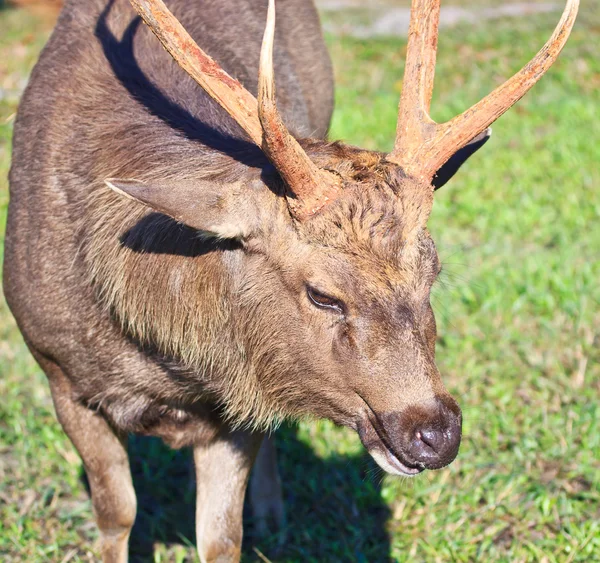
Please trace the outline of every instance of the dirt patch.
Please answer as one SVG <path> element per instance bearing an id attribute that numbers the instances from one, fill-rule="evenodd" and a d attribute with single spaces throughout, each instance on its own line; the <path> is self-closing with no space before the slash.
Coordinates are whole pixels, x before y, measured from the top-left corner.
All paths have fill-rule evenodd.
<path id="1" fill-rule="evenodd" d="M 63 4 L 63 0 L 0 0 L 0 7 L 2 7 L 3 3 L 11 7 L 24 8 L 45 18 L 53 23 L 54 23 Z"/>

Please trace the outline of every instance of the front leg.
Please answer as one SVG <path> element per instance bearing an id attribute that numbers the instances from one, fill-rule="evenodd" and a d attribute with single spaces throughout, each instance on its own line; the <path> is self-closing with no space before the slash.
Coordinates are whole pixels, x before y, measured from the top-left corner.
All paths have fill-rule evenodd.
<path id="1" fill-rule="evenodd" d="M 71 384 L 60 367 L 42 356 L 31 348 L 39 364 L 48 376 L 53 400 L 58 418 L 62 426 L 81 456 L 90 485 L 93 509 L 100 534 L 102 562 L 107 563 L 126 563 L 128 559 L 128 540 L 136 515 L 136 499 L 131 477 L 126 446 L 126 436 L 115 431 L 101 415 L 83 406 L 73 398 L 74 394 Z"/>
<path id="2" fill-rule="evenodd" d="M 197 488 L 196 527 L 198 552 L 201 562 L 233 563 L 240 561 L 243 530 L 242 517 L 245 493 L 250 472 L 263 438 L 263 434 L 244 431 L 233 432 L 223 428 L 215 440 L 206 445 L 194 446 L 194 460 L 196 471 Z"/>

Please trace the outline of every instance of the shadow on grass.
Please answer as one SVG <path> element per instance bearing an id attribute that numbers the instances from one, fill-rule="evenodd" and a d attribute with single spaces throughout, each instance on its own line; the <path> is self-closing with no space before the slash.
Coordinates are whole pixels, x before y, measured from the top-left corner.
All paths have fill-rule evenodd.
<path id="1" fill-rule="evenodd" d="M 244 561 L 258 561 L 254 547 L 274 562 L 307 561 L 372 561 L 383 562 L 390 561 L 390 541 L 385 527 L 390 511 L 381 498 L 379 484 L 371 476 L 373 465 L 367 455 L 333 457 L 323 460 L 316 457 L 310 448 L 297 439 L 295 427 L 286 427 L 278 431 L 276 439 L 288 521 L 285 544 L 281 547 L 278 536 L 262 539 L 255 537 L 249 511 L 244 511 Z M 194 518 L 195 508 L 195 490 L 192 458 L 190 450 L 173 451 L 158 439 L 135 437 L 130 439 L 129 451 L 138 504 L 138 513 L 130 541 L 130 562 L 135 563 L 148 563 L 153 561 L 153 546 L 156 542 L 173 545 L 191 546 L 195 544 Z"/>
<path id="2" fill-rule="evenodd" d="M 138 505 L 136 520 L 130 540 L 130 553 L 129 562 L 134 563 L 149 563 L 154 561 L 153 554 L 155 543 L 193 545 L 195 540 L 195 485 L 192 455 L 190 449 L 172 450 L 158 438 L 138 437 L 131 437 L 129 443 L 129 456 Z"/>
<path id="3" fill-rule="evenodd" d="M 374 463 L 366 452 L 353 456 L 333 456 L 324 460 L 316 457 L 311 448 L 297 439 L 295 427 L 283 427 L 276 435 L 280 471 L 283 484 L 288 525 L 286 544 L 278 555 L 270 555 L 276 551 L 274 542 L 256 540 L 255 545 L 274 561 L 360 562 L 372 561 L 383 562 L 390 561 L 390 539 L 386 531 L 386 523 L 390 516 L 389 509 L 381 497 L 379 471 L 374 469 Z M 248 544 L 253 540 L 251 526 L 248 526 Z"/>

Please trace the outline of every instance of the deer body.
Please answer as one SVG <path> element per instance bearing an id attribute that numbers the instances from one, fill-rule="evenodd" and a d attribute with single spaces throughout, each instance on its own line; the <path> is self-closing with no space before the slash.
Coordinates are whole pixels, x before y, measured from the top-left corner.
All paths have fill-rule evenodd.
<path id="1" fill-rule="evenodd" d="M 16 127 L 11 181 L 11 203 L 6 269 L 7 294 L 27 339 L 41 353 L 57 360 L 77 381 L 78 394 L 87 401 L 100 402 L 106 392 L 121 396 L 117 402 L 103 400 L 119 411 L 114 421 L 127 430 L 140 430 L 138 416 L 131 417 L 133 404 L 116 407 L 134 390 L 138 414 L 147 418 L 149 404 L 162 394 L 167 401 L 185 400 L 186 389 L 172 383 L 167 367 L 160 368 L 165 386 L 158 391 L 157 379 L 142 374 L 148 368 L 148 355 L 126 340 L 92 290 L 91 277 L 104 275 L 96 270 L 119 255 L 119 248 L 132 246 L 130 255 L 137 257 L 118 274 L 111 266 L 111 290 L 104 286 L 107 280 L 98 280 L 98 291 L 116 291 L 125 302 L 138 299 L 156 309 L 147 312 L 152 326 L 143 329 L 160 332 L 162 324 L 187 315 L 179 307 L 190 307 L 202 329 L 227 339 L 226 326 L 213 323 L 224 316 L 223 300 L 226 300 L 229 254 L 236 255 L 230 244 L 201 241 L 193 229 L 186 229 L 164 217 L 149 216 L 147 207 L 122 199 L 103 187 L 105 178 L 121 174 L 143 179 L 152 170 L 162 169 L 172 174 L 183 168 L 193 169 L 199 177 L 239 176 L 241 181 L 252 169 L 259 178 L 264 157 L 241 137 L 240 129 L 169 58 L 126 1 L 72 3 L 66 9 L 34 73 L 21 107 Z M 326 134 L 332 109 L 332 73 L 312 4 L 298 0 L 281 3 L 290 13 L 304 12 L 304 18 L 289 18 L 290 22 L 302 21 L 282 30 L 281 89 L 290 91 L 287 103 L 289 122 L 295 125 L 299 135 Z M 230 71 L 255 90 L 260 44 L 267 6 L 257 10 L 253 2 L 173 2 L 174 10 L 179 4 L 182 20 Z M 313 56 L 298 61 L 284 53 L 301 49 L 315 51 Z M 146 248 L 149 231 L 161 229 L 156 248 Z M 138 286 L 144 270 L 155 272 L 146 287 Z M 205 23 L 237 21 L 231 16 L 234 11 L 240 17 L 238 26 Z M 217 308 L 202 314 L 199 305 Z M 133 237 L 129 244 L 114 234 Z M 169 295 L 177 295 L 177 303 L 169 302 Z M 187 389 L 193 399 L 199 391 Z M 231 150 L 233 158 L 218 150 Z M 116 341 L 103 341 L 114 333 Z M 228 254 L 210 250 L 230 249 Z M 185 278 L 193 270 L 194 281 Z"/>
<path id="2" fill-rule="evenodd" d="M 20 109 L 15 132 L 4 278 L 6 297 L 30 349 L 48 374 L 59 417 L 82 454 L 88 474 L 98 474 L 97 497 L 105 490 L 126 491 L 115 511 L 97 506 L 101 526 L 126 530 L 136 510 L 129 487 L 102 484 L 102 475 L 115 465 L 128 472 L 120 440 L 129 431 L 160 435 L 175 447 L 218 443 L 222 425 L 214 411 L 215 393 L 243 368 L 234 357 L 223 360 L 231 374 L 202 376 L 179 372 L 175 361 L 170 362 L 125 336 L 109 307 L 98 298 L 98 287 L 89 282 L 93 270 L 119 253 L 120 237 L 148 214 L 145 207 L 118 197 L 104 186 L 104 179 L 122 172 L 139 178 L 156 168 L 180 170 L 191 165 L 200 176 L 246 171 L 246 160 L 265 164 L 263 155 L 242 138 L 239 127 L 180 70 L 125 1 L 90 1 L 68 3 L 34 72 Z M 236 252 L 223 252 L 233 245 L 203 241 L 192 231 L 162 217 L 159 250 L 130 251 L 141 260 L 121 281 L 165 317 L 158 323 L 181 317 L 181 307 L 193 311 L 205 341 L 194 343 L 212 357 L 228 355 L 227 293 L 234 290 L 228 283 Z M 299 135 L 326 135 L 332 108 L 332 75 L 314 8 L 310 2 L 290 0 L 280 5 L 291 25 L 281 30 L 279 66 L 282 91 L 290 93 L 281 106 Z M 190 2 L 178 0 L 169 3 L 198 41 L 250 89 L 256 89 L 259 53 L 267 7 L 253 2 Z M 107 463 L 85 460 L 98 455 L 92 444 L 101 442 L 105 434 Z M 93 197 L 98 190 L 111 199 L 103 212 Z M 104 420 L 119 430 L 117 439 L 111 437 Z M 240 153 L 233 158 L 219 152 L 229 147 Z M 90 236 L 98 238 L 102 255 L 98 255 Z M 220 463 L 216 474 L 226 474 L 226 465 Z M 123 541 L 114 550 L 123 558 Z M 309 57 L 297 58 L 299 52 L 311 52 Z M 177 295 L 175 309 L 168 296 Z M 146 277 L 147 286 L 134 286 Z M 108 233 L 112 241 L 99 241 Z"/>
<path id="3" fill-rule="evenodd" d="M 48 376 L 58 418 L 79 451 L 89 477 L 105 561 L 126 561 L 128 535 L 136 513 L 125 445 L 128 432 L 159 436 L 175 447 L 192 446 L 198 475 L 197 536 L 201 560 L 238 560 L 242 536 L 241 513 L 246 484 L 265 432 L 279 419 L 309 414 L 327 418 L 355 430 L 377 463 L 389 473 L 411 475 L 451 463 L 460 445 L 461 409 L 444 388 L 435 363 L 436 329 L 428 295 L 440 265 L 426 226 L 435 189 L 451 177 L 464 160 L 487 140 L 486 127 L 531 86 L 557 56 L 575 16 L 576 0 L 570 0 L 558 32 L 536 60 L 478 105 L 478 111 L 437 126 L 427 116 L 433 78 L 439 1 L 415 0 L 396 148 L 388 155 L 323 141 L 332 112 L 332 77 L 313 4 L 306 0 L 280 0 L 277 33 L 272 0 L 261 50 L 266 5 L 252 1 L 169 1 L 177 21 L 160 0 L 131 0 L 134 7 L 181 67 L 177 67 L 125 0 L 68 1 L 25 93 L 16 124 L 4 280 L 6 297 L 31 351 Z M 260 527 L 283 517 L 271 443 L 261 451 L 255 497 L 267 500 L 255 508 Z"/>

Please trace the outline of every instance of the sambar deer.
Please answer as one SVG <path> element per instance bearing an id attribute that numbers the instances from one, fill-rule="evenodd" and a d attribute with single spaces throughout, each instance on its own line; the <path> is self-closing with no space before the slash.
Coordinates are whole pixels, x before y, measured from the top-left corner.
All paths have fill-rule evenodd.
<path id="1" fill-rule="evenodd" d="M 353 429 L 380 467 L 395 475 L 413 475 L 449 464 L 456 457 L 461 437 L 461 410 L 445 389 L 435 362 L 436 325 L 428 296 L 441 265 L 426 227 L 435 192 L 487 138 L 489 125 L 522 97 L 555 61 L 573 26 L 579 1 L 570 0 L 549 42 L 522 70 L 474 106 L 447 123 L 437 124 L 429 116 L 438 36 L 439 0 L 413 0 L 405 73 L 395 146 L 389 155 L 324 141 L 332 109 L 332 75 L 313 4 L 308 0 L 279 0 L 281 16 L 275 33 L 275 4 L 250 0 L 169 0 L 170 12 L 161 0 L 130 0 L 146 27 L 125 0 L 69 0 L 32 76 L 16 119 L 4 280 L 5 294 L 29 348 L 47 375 L 58 418 L 81 455 L 89 479 L 104 561 L 124 561 L 137 506 L 125 448 L 128 432 L 159 436 L 175 447 L 192 446 L 197 473 L 197 542 L 201 560 L 237 561 L 240 557 L 243 500 L 250 471 L 266 432 L 283 419 L 314 415 Z M 268 442 L 261 454 L 256 487 L 257 517 L 282 519 L 273 448 Z"/>

